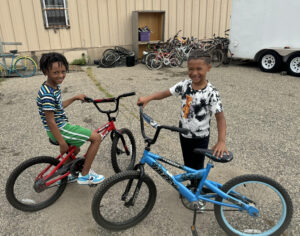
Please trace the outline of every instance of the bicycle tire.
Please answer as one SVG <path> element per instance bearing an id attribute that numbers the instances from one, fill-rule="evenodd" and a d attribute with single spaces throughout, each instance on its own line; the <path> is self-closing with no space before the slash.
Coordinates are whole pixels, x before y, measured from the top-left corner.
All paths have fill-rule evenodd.
<path id="1" fill-rule="evenodd" d="M 170 65 L 169 63 L 170 67 L 179 67 L 180 66 L 180 62 L 178 58 L 175 57 L 170 59 Z"/>
<path id="2" fill-rule="evenodd" d="M 224 55 L 222 51 L 223 50 L 217 49 L 213 49 L 215 50 L 212 50 L 210 54 L 211 56 L 211 63 L 213 67 L 218 67 L 223 63 Z"/>
<path id="3" fill-rule="evenodd" d="M 54 203 L 62 194 L 66 187 L 67 177 L 61 180 L 60 184 L 54 183 L 52 187 L 50 187 L 46 190 L 38 193 L 34 190 L 33 185 L 38 174 L 48 166 L 51 165 L 56 166 L 60 163 L 58 160 L 52 157 L 44 156 L 38 156 L 25 161 L 13 170 L 8 179 L 6 185 L 6 197 L 10 204 L 17 209 L 30 212 L 37 211 L 47 207 Z M 35 166 L 38 165 L 38 169 L 34 173 L 31 167 Z M 46 199 L 38 203 L 36 201 L 42 198 L 40 197 L 46 197 Z M 50 168 L 43 176 L 47 176 L 50 172 Z M 48 190 L 52 189 L 53 193 L 49 194 Z M 22 184 L 27 181 L 28 185 Z M 43 168 L 40 164 L 44 164 Z M 30 167 L 30 171 L 26 172 Z M 28 192 L 32 189 L 32 193 Z M 19 189 L 19 185 L 22 189 Z M 26 196 L 22 196 L 23 193 Z M 19 184 L 20 180 L 21 181 L 20 185 Z"/>
<path id="4" fill-rule="evenodd" d="M 160 55 L 159 55 L 155 53 L 150 53 L 146 58 L 146 66 L 150 69 L 157 69 L 157 70 L 161 68 L 163 64 L 163 60 Z"/>
<path id="5" fill-rule="evenodd" d="M 17 74 L 22 77 L 29 77 L 33 76 L 36 72 L 37 70 L 37 66 L 35 62 L 32 58 L 28 57 L 19 57 L 14 64 L 14 68 Z"/>
<path id="6" fill-rule="evenodd" d="M 184 60 L 183 57 L 180 56 L 179 53 L 178 54 L 177 52 L 173 54 L 170 58 L 170 66 L 173 67 L 180 67 L 182 64 Z"/>
<path id="7" fill-rule="evenodd" d="M 278 183 L 272 179 L 261 175 L 242 175 L 244 176 L 239 176 L 229 181 L 222 186 L 221 190 L 229 194 L 233 189 L 235 192 L 234 196 L 238 198 L 245 203 L 254 205 L 259 211 L 259 217 L 251 217 L 246 211 L 227 211 L 228 207 L 217 205 L 214 206 L 214 212 L 218 223 L 228 235 L 280 235 L 288 226 L 292 218 L 293 211 L 293 207 L 291 199 L 286 190 Z M 215 200 L 221 202 L 225 200 L 219 196 Z M 259 199 L 255 198 L 257 193 L 260 196 Z M 239 194 L 241 194 L 246 198 L 242 199 Z M 244 192 L 248 192 L 245 197 Z M 266 208 L 262 207 L 267 204 Z M 279 200 L 279 202 L 275 202 L 275 200 Z"/>
<path id="8" fill-rule="evenodd" d="M 125 140 L 125 143 L 130 153 L 129 156 L 127 155 L 124 147 L 122 141 L 121 136 L 117 133 L 115 134 L 112 142 L 111 155 L 111 159 L 113 168 L 116 173 L 126 170 L 133 169 L 135 163 L 136 155 L 136 145 L 134 137 L 132 133 L 129 129 L 125 128 L 123 128 L 119 130 L 120 132 L 123 136 Z"/>
<path id="9" fill-rule="evenodd" d="M 146 55 L 145 61 L 145 65 L 146 65 L 148 69 L 152 70 L 153 68 L 152 69 L 151 64 L 152 60 L 156 58 L 157 54 L 155 53 L 150 53 Z"/>
<path id="10" fill-rule="evenodd" d="M 142 180 L 142 184 L 135 201 L 134 206 L 124 206 L 124 202 L 130 198 L 132 194 L 122 200 L 126 186 L 128 181 L 132 180 L 133 183 L 129 191 L 131 194 L 135 189 L 135 185 L 140 177 L 140 171 L 128 170 L 114 175 L 104 181 L 95 193 L 92 203 L 92 211 L 93 217 L 98 224 L 104 228 L 115 231 L 127 229 L 141 222 L 151 211 L 156 201 L 156 187 L 152 179 L 148 175 L 144 174 Z M 141 210 L 132 213 L 133 207 L 141 207 Z M 120 182 L 124 186 L 119 186 Z M 117 187 L 115 189 L 111 190 L 113 187 Z M 123 214 L 125 215 L 125 220 L 124 218 Z"/>
<path id="11" fill-rule="evenodd" d="M 120 55 L 113 49 L 108 49 L 104 51 L 101 60 L 100 58 L 100 62 L 101 66 L 106 68 L 114 66 L 115 63 L 120 59 Z"/>

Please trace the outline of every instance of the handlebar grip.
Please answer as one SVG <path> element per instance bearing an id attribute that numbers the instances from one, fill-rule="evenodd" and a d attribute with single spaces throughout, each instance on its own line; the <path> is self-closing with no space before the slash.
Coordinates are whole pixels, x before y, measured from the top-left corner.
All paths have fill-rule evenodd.
<path id="1" fill-rule="evenodd" d="M 90 103 L 95 101 L 93 99 L 89 97 L 85 97 L 84 100 L 84 102 L 87 102 Z"/>
<path id="2" fill-rule="evenodd" d="M 119 98 L 124 97 L 133 96 L 137 94 L 134 92 L 129 92 L 131 93 L 126 93 L 119 96 Z"/>
<path id="3" fill-rule="evenodd" d="M 173 127 L 174 129 L 174 131 L 184 134 L 186 134 L 187 135 L 190 131 L 187 129 L 183 128 Z"/>
<path id="4" fill-rule="evenodd" d="M 180 128 L 173 126 L 162 126 L 162 128 L 164 128 L 168 129 L 172 131 L 178 132 L 183 134 L 187 134 L 190 133 L 190 130 L 184 128 Z"/>

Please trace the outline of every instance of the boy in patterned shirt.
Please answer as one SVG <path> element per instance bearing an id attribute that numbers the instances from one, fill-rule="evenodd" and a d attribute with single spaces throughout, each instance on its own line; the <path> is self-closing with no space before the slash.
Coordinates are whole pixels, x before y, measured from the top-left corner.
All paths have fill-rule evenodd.
<path id="1" fill-rule="evenodd" d="M 228 151 L 225 144 L 226 130 L 226 122 L 223 112 L 223 108 L 219 94 L 216 88 L 211 83 L 206 80 L 206 75 L 211 69 L 211 64 L 210 56 L 198 50 L 194 50 L 190 55 L 188 59 L 188 74 L 190 79 L 186 79 L 176 84 L 168 90 L 157 92 L 148 96 L 142 97 L 139 98 L 137 104 L 140 105 L 146 106 L 146 104 L 152 100 L 160 100 L 168 97 L 172 95 L 181 97 L 181 115 L 179 125 L 179 127 L 188 129 L 192 132 L 186 135 L 180 133 L 180 141 L 185 165 L 194 169 L 204 169 L 204 154 L 196 154 L 192 151 L 196 148 L 200 148 L 207 149 L 210 135 L 210 122 L 212 115 L 215 115 L 217 123 L 218 133 L 218 141 L 213 147 L 213 154 L 219 157 L 222 157 L 224 152 L 228 155 Z M 191 188 L 197 187 L 200 180 L 191 181 Z"/>
<path id="2" fill-rule="evenodd" d="M 101 136 L 95 132 L 82 127 L 70 124 L 65 114 L 64 109 L 76 100 L 84 101 L 85 95 L 81 94 L 75 96 L 62 102 L 60 85 L 63 81 L 68 71 L 68 63 L 66 59 L 62 54 L 56 53 L 46 53 L 48 54 L 43 54 L 40 60 L 40 70 L 47 76 L 47 80 L 42 85 L 38 93 L 37 100 L 37 104 L 42 122 L 50 139 L 57 142 L 60 147 L 60 153 L 63 154 L 68 151 L 68 145 L 76 146 L 76 153 L 78 153 L 80 149 L 79 147 L 83 145 L 86 141 L 90 141 L 91 143 L 86 153 L 84 166 L 81 173 L 80 172 L 77 181 L 80 184 L 98 184 L 104 180 L 104 176 L 96 174 L 95 172 L 90 169 L 101 142 Z M 69 182 L 77 180 L 68 176 Z"/>

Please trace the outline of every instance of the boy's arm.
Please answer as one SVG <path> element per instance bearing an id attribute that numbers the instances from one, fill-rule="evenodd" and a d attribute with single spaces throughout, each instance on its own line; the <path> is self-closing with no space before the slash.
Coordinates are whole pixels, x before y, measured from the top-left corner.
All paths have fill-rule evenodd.
<path id="1" fill-rule="evenodd" d="M 164 91 L 154 93 L 150 95 L 144 97 L 140 97 L 137 102 L 137 106 L 138 105 L 142 104 L 143 106 L 144 107 L 145 107 L 147 103 L 153 100 L 160 100 L 168 97 L 172 95 L 169 89 Z"/>
<path id="2" fill-rule="evenodd" d="M 63 102 L 63 108 L 65 108 L 71 104 L 76 100 L 79 100 L 84 101 L 84 98 L 87 96 L 84 94 L 79 94 L 71 98 L 64 101 Z"/>
<path id="3" fill-rule="evenodd" d="M 67 152 L 69 147 L 68 148 L 68 144 L 65 141 L 60 133 L 60 132 L 54 119 L 54 112 L 52 111 L 44 111 L 47 124 L 50 130 L 55 138 L 59 144 L 60 148 L 60 153 L 63 154 Z"/>
<path id="4" fill-rule="evenodd" d="M 226 121 L 223 112 L 219 112 L 214 116 L 216 117 L 218 132 L 218 140 L 217 144 L 213 147 L 214 152 L 212 154 L 218 157 L 223 157 L 223 154 L 224 152 L 229 155 L 228 151 L 226 147 L 225 141 L 226 137 Z"/>

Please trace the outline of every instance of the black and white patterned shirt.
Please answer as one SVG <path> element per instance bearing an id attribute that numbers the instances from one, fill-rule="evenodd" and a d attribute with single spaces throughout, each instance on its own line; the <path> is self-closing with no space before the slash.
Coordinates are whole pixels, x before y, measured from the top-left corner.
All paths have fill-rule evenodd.
<path id="1" fill-rule="evenodd" d="M 187 79 L 178 83 L 172 87 L 170 89 L 171 94 L 177 96 L 181 96 L 182 102 L 181 108 L 180 127 L 189 129 L 193 132 L 183 136 L 187 138 L 207 137 L 210 133 L 210 122 L 212 115 L 223 111 L 221 100 L 219 93 L 215 87 L 209 82 L 205 88 L 201 90 L 194 90 L 192 87 L 192 79 Z"/>

